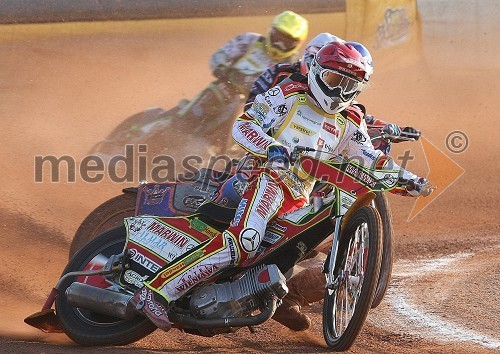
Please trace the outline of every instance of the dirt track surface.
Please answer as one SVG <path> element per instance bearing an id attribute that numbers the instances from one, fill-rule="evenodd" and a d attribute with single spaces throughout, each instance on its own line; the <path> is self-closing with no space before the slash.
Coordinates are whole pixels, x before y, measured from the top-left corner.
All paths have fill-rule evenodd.
<path id="1" fill-rule="evenodd" d="M 180 98 L 190 98 L 210 81 L 207 61 L 211 53 L 234 35 L 248 30 L 266 32 L 269 17 L 258 17 L 247 22 L 228 19 L 215 24 L 209 20 L 158 21 L 101 25 L 75 24 L 33 27 L 8 27 L 0 39 L 0 115 L 4 121 L 1 147 L 3 191 L 0 201 L 1 238 L 3 268 L 1 274 L 0 351 L 26 353 L 98 353 L 103 349 L 77 347 L 64 335 L 46 335 L 24 324 L 22 320 L 28 315 L 39 310 L 66 263 L 69 244 L 78 225 L 91 210 L 130 184 L 114 184 L 108 181 L 92 184 L 78 180 L 74 183 L 34 183 L 34 155 L 71 155 L 78 161 L 125 117 L 151 106 L 172 107 Z M 422 41 L 413 47 L 373 53 L 376 67 L 371 87 L 359 97 L 371 113 L 403 125 L 408 124 L 422 129 L 426 138 L 465 171 L 455 183 L 439 186 L 443 192 L 426 208 L 408 223 L 414 200 L 391 197 L 396 238 L 396 259 L 391 287 L 382 304 L 371 312 L 363 330 L 352 349 L 352 353 L 392 352 L 403 353 L 488 353 L 500 349 L 500 266 L 499 262 L 500 228 L 498 221 L 500 190 L 494 183 L 500 169 L 497 161 L 500 101 L 497 96 L 500 73 L 500 53 L 499 26 L 500 8 L 492 1 L 485 1 L 484 7 L 462 6 L 444 16 L 434 9 L 422 8 Z M 191 336 L 173 330 L 168 335 L 156 332 L 133 345 L 105 349 L 106 353 L 201 352 L 215 353 L 226 352 L 329 352 L 322 337 L 321 302 L 304 309 L 313 319 L 313 327 L 304 333 L 294 333 L 272 321 L 260 326 L 254 336 L 244 329 L 233 334 L 207 338 Z M 440 165 L 432 162 L 428 165 L 420 143 L 408 143 L 394 148 L 395 157 L 410 147 L 416 158 L 408 167 L 423 176 Z M 449 133 L 458 130 L 464 132 L 469 140 L 469 147 L 459 155 L 446 148 L 445 140 Z M 329 17 L 317 16 L 311 32 L 332 31 Z M 174 138 L 168 142 L 173 149 L 184 143 Z M 474 13 L 473 19 L 461 20 L 465 13 Z M 206 33 L 207 24 L 214 31 Z"/>

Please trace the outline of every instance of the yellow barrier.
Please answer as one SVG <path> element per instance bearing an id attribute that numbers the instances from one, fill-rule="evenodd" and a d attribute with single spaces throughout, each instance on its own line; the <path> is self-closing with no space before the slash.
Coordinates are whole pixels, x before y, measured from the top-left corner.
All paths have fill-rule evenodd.
<path id="1" fill-rule="evenodd" d="M 414 33 L 413 28 L 417 21 L 417 7 L 416 0 L 390 0 L 386 1 L 380 0 L 347 0 L 346 5 L 347 31 L 347 38 L 361 40 L 368 44 L 374 49 L 378 49 L 402 43 L 408 41 Z"/>

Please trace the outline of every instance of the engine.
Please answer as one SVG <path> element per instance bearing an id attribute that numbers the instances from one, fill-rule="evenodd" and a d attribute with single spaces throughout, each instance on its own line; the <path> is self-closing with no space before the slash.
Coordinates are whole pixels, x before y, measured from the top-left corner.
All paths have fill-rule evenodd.
<path id="1" fill-rule="evenodd" d="M 210 319 L 217 318 L 227 318 L 248 316 L 254 311 L 262 308 L 271 294 L 281 299 L 285 297 L 288 292 L 285 278 L 276 265 L 272 264 L 250 269 L 235 281 L 218 284 L 210 284 L 195 290 L 191 297 L 190 304 L 191 309 L 198 317 Z"/>

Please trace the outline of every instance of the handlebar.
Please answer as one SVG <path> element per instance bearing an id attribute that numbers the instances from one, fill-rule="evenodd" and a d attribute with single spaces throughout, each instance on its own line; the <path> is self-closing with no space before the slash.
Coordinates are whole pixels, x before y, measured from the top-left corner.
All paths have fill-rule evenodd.
<path id="1" fill-rule="evenodd" d="M 412 141 L 416 141 L 417 138 L 421 136 L 421 132 L 416 133 L 402 132 L 401 135 L 393 135 L 388 133 L 382 132 L 381 131 L 379 136 L 375 136 L 371 138 L 372 141 L 381 138 L 389 142 L 393 142 Z"/>
<path id="2" fill-rule="evenodd" d="M 376 139 L 381 139 L 388 143 L 393 143 L 393 142 L 397 143 L 405 141 L 416 141 L 421 136 L 422 132 L 420 131 L 413 132 L 403 131 L 398 135 L 393 135 L 383 131 L 383 127 L 376 126 L 372 126 L 367 128 L 372 142 L 378 140 Z"/>
<path id="3" fill-rule="evenodd" d="M 299 153 L 300 154 L 304 152 L 312 152 L 317 151 L 317 149 L 309 147 L 301 146 L 296 145 L 290 155 L 290 163 L 293 164 L 296 162 L 299 157 Z"/>

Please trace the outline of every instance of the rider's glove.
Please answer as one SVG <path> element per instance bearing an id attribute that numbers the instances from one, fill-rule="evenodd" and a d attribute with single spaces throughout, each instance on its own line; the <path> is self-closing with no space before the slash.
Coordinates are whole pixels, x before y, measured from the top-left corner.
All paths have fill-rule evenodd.
<path id="1" fill-rule="evenodd" d="M 426 179 L 422 177 L 417 177 L 417 178 L 409 180 L 406 186 L 406 190 L 407 190 L 409 194 L 415 197 L 421 196 L 426 197 L 430 195 L 436 187 L 430 182 Z"/>
<path id="2" fill-rule="evenodd" d="M 404 133 L 407 133 L 407 136 L 416 140 L 418 140 L 421 134 L 422 133 L 418 130 L 410 126 L 403 128 L 402 132 L 403 132 L 403 135 L 405 135 Z"/>
<path id="3" fill-rule="evenodd" d="M 267 148 L 267 154 L 268 162 L 273 166 L 288 167 L 290 162 L 290 155 L 286 147 L 278 143 L 271 143 Z"/>
<path id="4" fill-rule="evenodd" d="M 382 130 L 382 132 L 390 135 L 395 137 L 399 137 L 401 135 L 401 131 L 400 127 L 396 124 L 390 123 L 391 124 L 387 124 Z"/>

